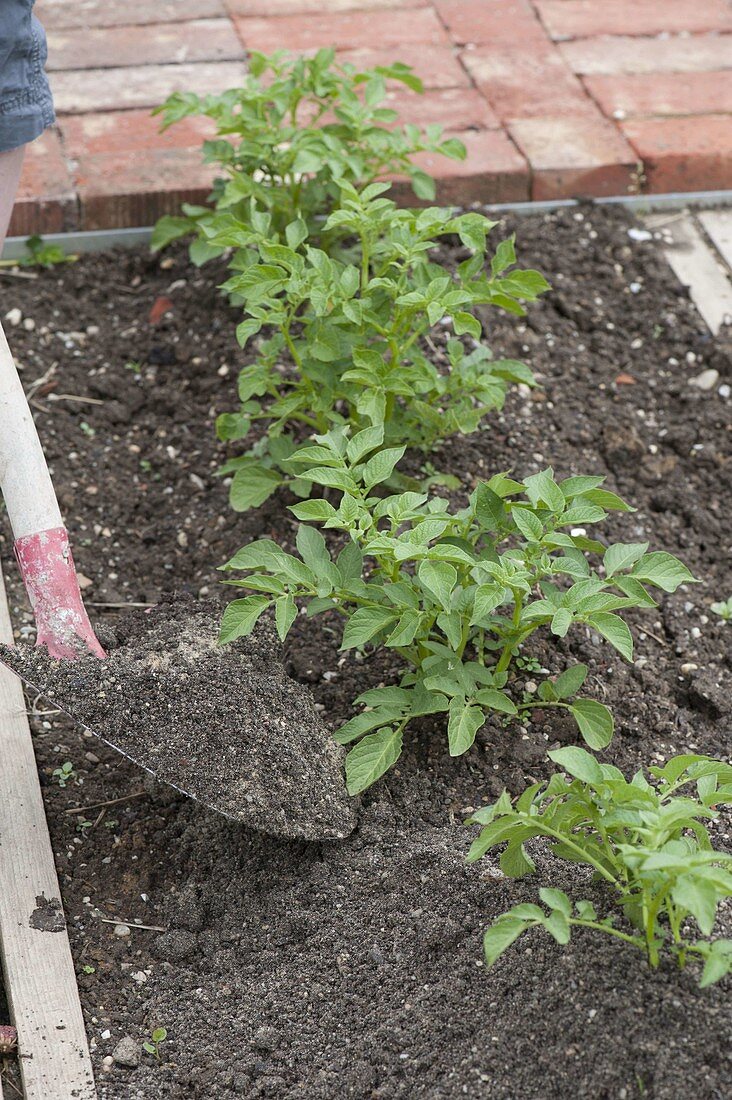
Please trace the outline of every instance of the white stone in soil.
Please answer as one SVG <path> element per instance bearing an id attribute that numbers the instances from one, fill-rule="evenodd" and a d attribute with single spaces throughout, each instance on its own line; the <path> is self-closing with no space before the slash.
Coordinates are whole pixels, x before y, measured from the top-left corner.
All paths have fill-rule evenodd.
<path id="1" fill-rule="evenodd" d="M 709 367 L 693 378 L 689 380 L 689 385 L 704 391 L 709 391 L 713 389 L 719 380 L 719 374 L 717 370 Z"/>

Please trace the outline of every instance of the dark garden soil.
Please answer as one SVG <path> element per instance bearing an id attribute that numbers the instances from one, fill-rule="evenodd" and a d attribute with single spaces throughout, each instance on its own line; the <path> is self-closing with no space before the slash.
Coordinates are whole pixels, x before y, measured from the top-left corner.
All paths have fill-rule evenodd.
<path id="1" fill-rule="evenodd" d="M 470 833 L 461 822 L 472 808 L 547 772 L 545 750 L 577 736 L 548 712 L 524 730 L 486 726 L 472 751 L 452 761 L 439 724 L 414 729 L 398 767 L 359 802 L 357 827 L 345 841 L 278 840 L 228 820 L 160 784 L 31 695 L 36 750 L 101 1096 L 107 1100 L 232 1097 L 322 1100 L 449 1100 L 463 1096 L 500 1100 L 726 1099 L 732 1091 L 730 981 L 699 992 L 696 974 L 665 965 L 653 973 L 633 948 L 583 932 L 564 950 L 537 932 L 516 944 L 488 974 L 481 963 L 481 934 L 487 922 L 518 900 L 534 900 L 542 880 L 606 906 L 604 892 L 539 852 L 539 875 L 518 882 L 504 878 L 493 864 L 464 865 Z M 630 667 L 598 638 L 580 633 L 530 652 L 554 672 L 577 658 L 590 664 L 589 690 L 614 708 L 618 732 L 604 757 L 628 771 L 685 750 L 727 755 L 732 707 L 732 632 L 708 608 L 731 593 L 730 342 L 710 336 L 653 243 L 632 239 L 623 213 L 591 208 L 517 222 L 519 257 L 547 273 L 556 288 L 520 322 L 491 314 L 487 324 L 494 352 L 528 359 L 541 379 L 540 390 L 512 393 L 503 412 L 472 437 L 450 441 L 433 460 L 470 490 L 476 479 L 508 468 L 521 478 L 551 463 L 559 476 L 598 472 L 639 510 L 608 521 L 603 537 L 649 543 L 679 555 L 704 583 L 661 599 L 658 610 L 630 617 L 638 660 Z M 231 310 L 213 288 L 222 271 L 193 270 L 182 250 L 155 259 L 143 252 L 97 257 L 29 279 L 0 277 L 4 313 L 18 307 L 26 321 L 8 332 L 33 403 L 72 538 L 86 598 L 108 645 L 123 645 L 132 628 L 117 604 L 156 604 L 173 589 L 211 600 L 219 588 L 215 567 L 246 541 L 261 534 L 293 544 L 296 524 L 281 497 L 244 516 L 231 513 L 217 468 L 226 453 L 212 433 L 215 414 L 234 407 L 235 377 L 243 358 L 233 342 Z M 283 655 L 290 675 L 311 689 L 322 718 L 333 725 L 347 717 L 357 692 L 398 675 L 391 658 L 341 656 L 337 626 L 325 618 L 297 621 Z M 8 527 L 0 543 L 19 640 L 33 640 L 33 626 L 14 567 Z M 140 1043 L 158 1025 L 168 1029 L 159 1064 L 149 1054 L 139 1062 Z M 51 772 L 71 760 L 77 779 L 60 789 Z M 732 930 L 729 910 L 719 932 Z"/>

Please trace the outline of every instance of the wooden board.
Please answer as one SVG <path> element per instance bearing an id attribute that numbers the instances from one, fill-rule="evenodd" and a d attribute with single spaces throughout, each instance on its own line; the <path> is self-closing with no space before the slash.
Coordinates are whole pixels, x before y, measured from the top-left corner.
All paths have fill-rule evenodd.
<path id="1" fill-rule="evenodd" d="M 728 266 L 732 271 L 732 210 L 699 212 L 698 217 L 705 231 Z"/>
<path id="2" fill-rule="evenodd" d="M 689 213 L 682 213 L 671 218 L 667 215 L 650 215 L 645 219 L 650 228 L 663 228 L 672 234 L 673 242 L 661 245 L 667 260 L 681 282 L 689 288 L 691 298 L 713 334 L 717 334 L 722 324 L 732 319 L 732 283 L 720 259 L 706 242 L 702 233 Z"/>
<path id="3" fill-rule="evenodd" d="M 60 893 L 43 805 L 22 687 L 17 677 L 0 665 L 0 954 L 11 1019 L 18 1032 L 21 1076 L 27 1100 L 95 1100 L 96 1092 L 68 936 L 60 907 Z M 0 639 L 11 644 L 14 638 L 0 569 Z M 61 927 L 61 931 L 45 931 L 44 927 Z"/>

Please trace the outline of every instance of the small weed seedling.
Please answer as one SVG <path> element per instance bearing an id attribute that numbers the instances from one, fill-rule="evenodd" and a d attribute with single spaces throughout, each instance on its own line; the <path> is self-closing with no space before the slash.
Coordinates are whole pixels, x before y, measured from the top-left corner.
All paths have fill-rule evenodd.
<path id="1" fill-rule="evenodd" d="M 453 513 L 444 499 L 416 492 L 377 496 L 405 451 L 404 446 L 383 448 L 383 426 L 365 428 L 350 439 L 342 427 L 320 437 L 290 460 L 308 481 L 340 496 L 337 506 L 323 496 L 290 508 L 302 522 L 297 535 L 298 558 L 265 538 L 243 548 L 222 568 L 249 574 L 243 579 L 227 581 L 253 593 L 230 604 L 224 615 L 220 639 L 225 642 L 249 634 L 264 611 L 273 605 L 280 638 L 285 638 L 296 616 L 296 598 L 305 602 L 309 616 L 333 609 L 344 618 L 343 650 L 381 644 L 395 650 L 408 666 L 399 686 L 369 690 L 357 700 L 366 708 L 338 731 L 335 738 L 343 744 L 359 742 L 347 755 L 346 769 L 349 792 L 357 793 L 371 784 L 400 758 L 404 727 L 417 716 L 446 711 L 450 752 L 456 756 L 468 750 L 490 713 L 505 719 L 527 716 L 533 707 L 568 709 L 591 748 L 606 747 L 614 731 L 610 711 L 597 700 L 575 697 L 586 679 L 587 666 L 579 664 L 542 683 L 536 696 L 513 699 L 508 675 L 522 645 L 540 626 L 563 638 L 575 623 L 593 628 L 630 661 L 634 650 L 631 632 L 617 611 L 635 607 L 655 607 L 649 585 L 671 592 L 692 578 L 685 566 L 669 553 L 648 552 L 648 543 L 604 545 L 570 530 L 605 520 L 609 510 L 631 510 L 618 496 L 602 488 L 602 477 L 571 477 L 558 483 L 549 468 L 518 483 L 502 473 L 476 488 L 466 508 Z M 346 545 L 333 561 L 323 536 L 311 523 L 347 533 Z M 603 571 L 591 568 L 589 556 L 601 557 Z"/>
<path id="2" fill-rule="evenodd" d="M 408 176 L 418 198 L 434 200 L 434 180 L 411 162 L 415 154 L 426 149 L 458 160 L 465 157 L 465 147 L 455 138 L 443 139 L 440 126 L 429 126 L 424 132 L 412 125 L 397 128 L 398 113 L 383 106 L 387 80 L 400 82 L 418 93 L 424 89 L 410 67 L 401 63 L 364 70 L 336 61 L 333 49 L 322 49 L 313 57 L 289 57 L 282 51 L 269 56 L 253 51 L 249 58 L 249 72 L 243 87 L 203 98 L 189 93 L 175 93 L 154 113 L 163 114 L 163 129 L 189 116 L 205 116 L 214 122 L 217 137 L 203 143 L 204 160 L 220 171 L 212 193 L 213 208 L 184 205 L 182 217 L 163 217 L 153 233 L 153 249 L 158 249 L 178 238 L 195 234 L 189 255 L 196 265 L 222 253 L 227 246 L 210 240 L 221 227 L 250 225 L 253 210 L 269 214 L 273 243 L 284 241 L 285 226 L 300 219 L 307 235 L 321 234 L 322 220 L 338 201 L 337 179 L 365 184 L 385 175 Z"/>
<path id="3" fill-rule="evenodd" d="M 61 788 L 65 788 L 67 784 L 76 780 L 77 775 L 72 762 L 67 761 L 59 767 L 53 770 L 52 774 Z"/>
<path id="4" fill-rule="evenodd" d="M 345 229 L 355 242 L 349 262 L 337 260 L 308 245 L 301 247 L 308 234 L 303 222 L 292 223 L 286 230 L 287 244 L 272 244 L 269 217 L 252 214 L 258 238 L 245 271 L 230 278 L 224 287 L 242 299 L 248 317 L 236 331 L 242 347 L 264 327 L 272 334 L 259 345 L 256 361 L 242 370 L 239 379 L 240 412 L 219 417 L 218 436 L 227 441 L 245 438 L 256 420 L 266 422 L 268 434 L 250 453 L 228 462 L 224 472 L 234 473 L 230 502 L 237 511 L 259 506 L 280 484 L 287 483 L 300 495 L 308 495 L 310 487 L 304 478 L 286 477 L 284 464 L 297 447 L 297 431 L 325 433 L 335 424 L 349 423 L 354 433 L 369 426 L 383 427 L 386 445 L 405 443 L 425 450 L 451 434 L 474 432 L 487 412 L 501 408 L 509 382 L 534 383 L 530 368 L 515 360 L 494 360 L 488 348 L 480 344 L 482 325 L 469 309 L 477 305 L 493 305 L 522 316 L 524 302 L 532 302 L 549 288 L 545 279 L 536 271 L 517 268 L 513 239 L 501 241 L 486 270 L 487 236 L 496 224 L 477 212 L 457 216 L 438 208 L 402 211 L 384 195 L 390 185 L 374 183 L 360 192 L 342 181 L 340 205 L 324 226 Z M 431 253 L 446 235 L 455 235 L 472 254 L 451 272 L 431 260 Z M 438 369 L 427 354 L 428 334 L 439 325 L 451 329 L 445 369 Z M 254 239 L 249 230 L 235 229 L 213 239 L 230 245 Z M 467 350 L 462 337 L 470 337 L 474 350 Z"/>
<path id="5" fill-rule="evenodd" d="M 555 856 L 591 868 L 595 879 L 607 883 L 631 931 L 619 927 L 614 913 L 600 919 L 591 901 L 572 902 L 561 889 L 543 888 L 538 893 L 545 908 L 532 904 L 519 904 L 498 918 L 485 932 L 484 946 L 488 967 L 526 930 L 541 926 L 560 944 L 568 943 L 574 927 L 590 928 L 608 934 L 642 949 L 652 967 L 657 967 L 664 951 L 674 956 L 682 968 L 690 957 L 703 960 L 701 986 L 710 985 L 732 970 L 732 939 L 711 940 L 718 904 L 732 895 L 732 855 L 713 849 L 705 822 L 717 818 L 716 807 L 732 803 L 732 765 L 701 756 L 685 755 L 670 759 L 664 767 L 649 767 L 651 781 L 639 770 L 629 783 L 617 768 L 600 763 L 581 747 L 567 747 L 548 754 L 563 769 L 548 782 L 532 785 L 513 803 L 505 791 L 496 803 L 479 810 L 469 821 L 484 826 L 467 856 L 472 863 L 502 844 L 501 868 L 508 876 L 520 876 L 536 868 L 524 845 L 533 838 L 548 838 Z M 693 923 L 705 938 L 697 940 Z"/>
<path id="6" fill-rule="evenodd" d="M 159 1062 L 161 1061 L 161 1052 L 160 1048 L 162 1044 L 167 1038 L 167 1030 L 163 1027 L 158 1027 L 153 1030 L 150 1039 L 143 1042 L 143 1048 L 147 1053 L 151 1055 Z"/>
<path id="7" fill-rule="evenodd" d="M 725 601 L 716 602 L 711 605 L 711 611 L 720 617 L 726 623 L 732 621 L 732 596 Z"/>
<path id="8" fill-rule="evenodd" d="M 17 261 L 18 265 L 22 267 L 44 267 L 49 269 L 62 264 L 76 262 L 79 257 L 75 254 L 67 254 L 59 245 L 47 243 L 40 235 L 34 235 L 25 240 L 26 254 Z"/>

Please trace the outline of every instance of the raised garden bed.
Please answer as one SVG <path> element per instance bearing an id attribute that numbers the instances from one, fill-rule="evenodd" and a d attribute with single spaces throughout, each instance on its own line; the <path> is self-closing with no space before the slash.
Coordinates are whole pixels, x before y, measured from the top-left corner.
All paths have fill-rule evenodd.
<path id="1" fill-rule="evenodd" d="M 583 931 L 564 949 L 539 933 L 523 939 L 486 974 L 480 943 L 485 925 L 515 902 L 535 900 L 538 879 L 506 880 L 490 861 L 464 865 L 472 832 L 460 824 L 472 808 L 548 774 L 546 749 L 577 740 L 577 730 L 546 710 L 521 735 L 489 721 L 469 753 L 451 760 L 437 719 L 408 731 L 403 758 L 360 802 L 358 827 L 346 841 L 323 844 L 276 841 L 227 821 L 145 779 L 135 768 L 33 700 L 38 761 L 100 1091 L 105 1100 L 169 1097 L 448 1098 L 646 1097 L 675 1100 L 686 1087 L 702 1100 L 727 1096 L 731 1079 L 729 981 L 699 991 L 695 971 L 678 972 L 669 961 L 652 973 L 636 950 Z M 685 751 L 726 755 L 732 694 L 729 629 L 708 608 L 729 593 L 730 524 L 729 399 L 691 384 L 706 369 L 730 380 L 729 338 L 712 338 L 652 242 L 633 241 L 621 212 L 589 208 L 521 219 L 515 226 L 522 262 L 548 273 L 555 288 L 518 324 L 493 311 L 485 321 L 493 350 L 530 361 L 542 384 L 533 394 L 512 391 L 503 414 L 487 418 L 482 431 L 446 443 L 433 461 L 471 490 L 476 478 L 509 469 L 520 479 L 551 464 L 559 477 L 595 471 L 639 510 L 608 519 L 602 534 L 612 541 L 645 541 L 679 556 L 705 584 L 660 599 L 659 611 L 629 616 L 638 658 L 632 667 L 596 638 L 575 633 L 551 646 L 589 665 L 592 689 L 615 712 L 616 737 L 601 757 L 626 771 Z M 4 301 L 35 323 L 9 333 L 35 406 L 90 607 L 101 618 L 100 637 L 113 647 L 121 603 L 155 604 L 174 590 L 214 599 L 220 589 L 215 568 L 249 539 L 265 535 L 292 548 L 296 524 L 281 495 L 243 516 L 231 513 L 217 468 L 227 453 L 212 431 L 216 414 L 233 408 L 234 378 L 245 357 L 232 340 L 233 313 L 215 290 L 225 271 L 192 269 L 183 248 L 152 259 L 146 251 L 95 257 L 26 280 L 3 277 Z M 349 717 L 356 692 L 397 678 L 388 653 L 361 660 L 339 654 L 339 629 L 325 617 L 296 623 L 284 649 L 288 671 L 311 688 L 325 719 L 334 725 Z M 121 1038 L 145 1041 L 157 1026 L 168 1029 L 160 1060 L 145 1054 L 137 1068 L 108 1063 Z M 15 624 L 32 638 L 32 623 L 12 563 L 8 530 L 1 545 Z M 543 859 L 539 869 L 567 891 L 593 897 L 584 875 Z M 51 772 L 71 760 L 77 779 L 60 788 Z M 126 934 L 100 918 L 150 926 Z M 527 652 L 549 664 L 540 639 Z M 123 799 L 76 814 L 68 810 Z"/>

